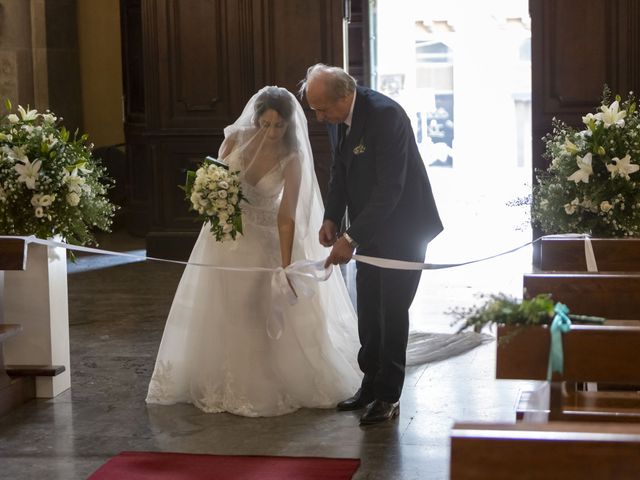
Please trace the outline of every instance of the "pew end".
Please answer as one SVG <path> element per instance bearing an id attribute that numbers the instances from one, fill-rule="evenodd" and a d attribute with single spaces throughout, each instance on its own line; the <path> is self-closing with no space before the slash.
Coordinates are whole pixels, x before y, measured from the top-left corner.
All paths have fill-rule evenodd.
<path id="1" fill-rule="evenodd" d="M 640 304 L 637 299 L 640 295 L 640 272 L 595 273 L 569 272 L 558 273 L 542 272 L 523 275 L 523 294 L 525 298 L 532 298 L 539 294 L 550 294 L 555 301 L 566 304 L 572 313 L 586 315 L 598 316 L 610 319 L 640 320 Z"/>
<path id="2" fill-rule="evenodd" d="M 611 325 L 574 325 L 571 330 L 563 335 L 564 367 L 562 374 L 554 373 L 550 386 L 548 418 L 552 420 L 574 421 L 640 422 L 640 392 L 636 390 L 598 392 L 578 390 L 577 385 L 592 382 L 634 386 L 640 384 L 640 325 L 623 322 Z M 550 346 L 550 335 L 548 327 L 498 327 L 496 365 L 496 379 L 546 381 Z M 525 412 L 540 412 L 533 404 L 531 392 L 522 392 L 516 408 L 516 419 L 523 419 Z"/>
<path id="3" fill-rule="evenodd" d="M 0 238 L 0 271 L 11 270 L 26 270 L 27 252 L 27 243 L 25 239 L 19 238 Z"/>
<path id="4" fill-rule="evenodd" d="M 584 239 L 578 238 L 546 236 L 541 238 L 540 253 L 540 270 L 545 271 L 586 272 L 587 268 L 585 254 Z M 640 239 L 628 238 L 595 238 L 590 239 L 599 272 L 628 272 L 633 271 L 640 272 Z"/>
<path id="5" fill-rule="evenodd" d="M 637 478 L 640 466 L 640 424 L 623 424 L 560 422 L 552 422 L 544 424 L 509 424 L 457 423 L 453 426 L 451 436 L 450 480 L 510 480 L 514 479 L 545 480 L 552 478 L 581 478 L 610 479 Z"/>

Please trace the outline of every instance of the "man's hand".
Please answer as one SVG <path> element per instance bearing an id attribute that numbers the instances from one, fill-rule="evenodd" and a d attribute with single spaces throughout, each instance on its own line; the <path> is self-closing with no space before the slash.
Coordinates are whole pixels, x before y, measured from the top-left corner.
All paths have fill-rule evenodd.
<path id="1" fill-rule="evenodd" d="M 319 240 L 320 244 L 326 247 L 331 247 L 336 243 L 338 230 L 337 225 L 333 221 L 329 220 L 324 220 L 319 232 Z"/>
<path id="2" fill-rule="evenodd" d="M 328 268 L 329 265 L 333 265 L 346 263 L 350 261 L 353 255 L 354 249 L 344 237 L 342 237 L 336 241 L 327 259 L 326 259 L 324 267 Z"/>

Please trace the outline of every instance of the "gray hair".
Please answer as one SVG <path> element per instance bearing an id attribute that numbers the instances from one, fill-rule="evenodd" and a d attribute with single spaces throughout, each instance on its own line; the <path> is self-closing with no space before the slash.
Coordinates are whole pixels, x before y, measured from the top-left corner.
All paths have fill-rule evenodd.
<path id="1" fill-rule="evenodd" d="M 318 63 L 308 68 L 305 79 L 300 82 L 299 94 L 302 99 L 306 91 L 309 81 L 320 77 L 324 81 L 327 88 L 327 93 L 330 97 L 330 99 L 335 101 L 353 94 L 356 88 L 356 80 L 341 68 L 333 66 L 329 66 L 322 63 Z"/>

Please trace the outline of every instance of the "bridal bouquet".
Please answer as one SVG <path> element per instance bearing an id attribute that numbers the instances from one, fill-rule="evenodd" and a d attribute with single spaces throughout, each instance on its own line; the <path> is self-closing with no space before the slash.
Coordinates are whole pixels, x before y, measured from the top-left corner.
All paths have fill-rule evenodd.
<path id="1" fill-rule="evenodd" d="M 533 189 L 532 218 L 546 233 L 581 233 L 605 237 L 631 237 L 640 236 L 640 146 L 640 117 L 633 94 L 623 101 L 619 95 L 612 102 L 609 90 L 605 87 L 602 104 L 596 114 L 589 113 L 581 118 L 585 127 L 579 131 L 554 118 L 553 131 L 545 136 L 546 150 L 544 156 L 551 163 L 546 171 L 537 172 L 538 183 Z"/>
<path id="2" fill-rule="evenodd" d="M 17 113 L 8 113 L 0 118 L 0 235 L 33 235 L 45 239 L 60 235 L 68 243 L 83 245 L 96 242 L 92 232 L 95 227 L 109 232 L 116 207 L 108 199 L 106 194 L 111 182 L 105 175 L 105 170 L 91 154 L 92 145 L 87 144 L 87 136 L 71 135 L 65 128 L 59 125 L 60 119 L 50 111 L 43 113 L 18 106 Z M 7 112 L 12 110 L 11 102 L 6 101 Z"/>
<path id="3" fill-rule="evenodd" d="M 238 172 L 229 170 L 228 166 L 210 157 L 206 157 L 206 159 L 196 171 L 188 171 L 186 183 L 183 189 L 190 204 L 191 209 L 197 212 L 200 219 L 209 222 L 211 232 L 215 237 L 217 241 L 235 240 L 237 235 L 242 233 L 242 223 L 240 201 L 244 198 L 241 189 Z"/>

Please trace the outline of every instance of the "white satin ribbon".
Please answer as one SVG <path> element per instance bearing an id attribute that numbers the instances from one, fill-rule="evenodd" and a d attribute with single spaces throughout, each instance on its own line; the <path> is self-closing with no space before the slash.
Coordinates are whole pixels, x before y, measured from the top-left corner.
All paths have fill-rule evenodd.
<path id="1" fill-rule="evenodd" d="M 332 273 L 332 266 L 324 269 L 324 261 L 301 260 L 294 262 L 285 268 L 279 268 L 274 271 L 271 281 L 272 305 L 270 313 L 267 319 L 267 334 L 271 339 L 278 340 L 281 336 L 285 328 L 284 315 L 287 305 L 292 306 L 298 303 L 300 299 L 312 297 L 315 293 L 312 283 L 326 281 Z"/>
<path id="2" fill-rule="evenodd" d="M 426 263 L 406 261 L 367 256 L 356 254 L 352 257 L 354 260 L 383 268 L 405 270 L 431 270 L 451 268 L 480 262 L 506 255 L 538 242 L 542 237 L 541 237 L 509 250 L 493 255 L 459 263 L 448 263 L 444 264 Z"/>
<path id="3" fill-rule="evenodd" d="M 578 234 L 570 233 L 568 234 L 560 234 L 548 235 L 544 238 L 557 238 L 578 239 L 582 238 L 584 241 L 584 247 L 586 267 L 588 272 L 598 272 L 597 262 L 595 256 L 590 236 L 587 234 Z"/>
<path id="4" fill-rule="evenodd" d="M 585 259 L 588 272 L 598 272 L 597 262 L 596 261 L 594 252 L 591 240 L 589 236 L 585 236 L 584 239 Z"/>
<path id="5" fill-rule="evenodd" d="M 310 283 L 325 281 L 329 278 L 332 272 L 332 268 L 324 268 L 324 260 L 298 260 L 285 268 L 249 267 L 227 267 L 191 262 L 158 258 L 73 245 L 53 240 L 43 240 L 33 236 L 0 236 L 0 238 L 23 239 L 26 245 L 31 243 L 88 253 L 111 255 L 132 258 L 139 260 L 148 260 L 228 271 L 241 272 L 272 272 L 271 286 L 272 294 L 272 308 L 267 320 L 267 332 L 270 338 L 275 339 L 280 338 L 284 330 L 284 312 L 288 305 L 293 306 L 302 298 L 309 298 L 315 293 Z M 407 270 L 429 270 L 451 268 L 480 262 L 499 257 L 511 253 L 538 242 L 539 238 L 517 247 L 491 256 L 459 263 L 437 264 L 405 261 L 366 256 L 357 254 L 353 256 L 354 260 L 383 268 Z"/>
<path id="6" fill-rule="evenodd" d="M 142 260 L 147 260 L 216 269 L 226 271 L 275 272 L 279 268 L 255 267 L 226 267 L 200 263 L 167 259 L 131 254 L 124 252 L 117 252 L 88 247 L 79 246 L 51 240 L 43 240 L 33 236 L 0 236 L 0 238 L 15 239 L 23 239 L 27 244 L 32 243 L 55 247 L 61 247 L 69 250 L 90 253 L 120 256 Z M 359 255 L 353 255 L 354 260 L 384 268 L 408 270 L 429 270 L 451 268 L 480 262 L 506 255 L 538 242 L 543 237 L 539 237 L 518 247 L 489 256 L 464 262 L 443 264 L 414 262 Z M 324 265 L 324 260 L 317 261 L 313 260 L 301 260 L 294 263 L 300 267 L 294 271 L 290 270 L 291 264 L 287 269 L 297 278 L 322 278 L 323 276 L 312 272 L 318 269 L 317 265 Z M 325 280 L 329 277 L 330 273 L 323 279 Z"/>

